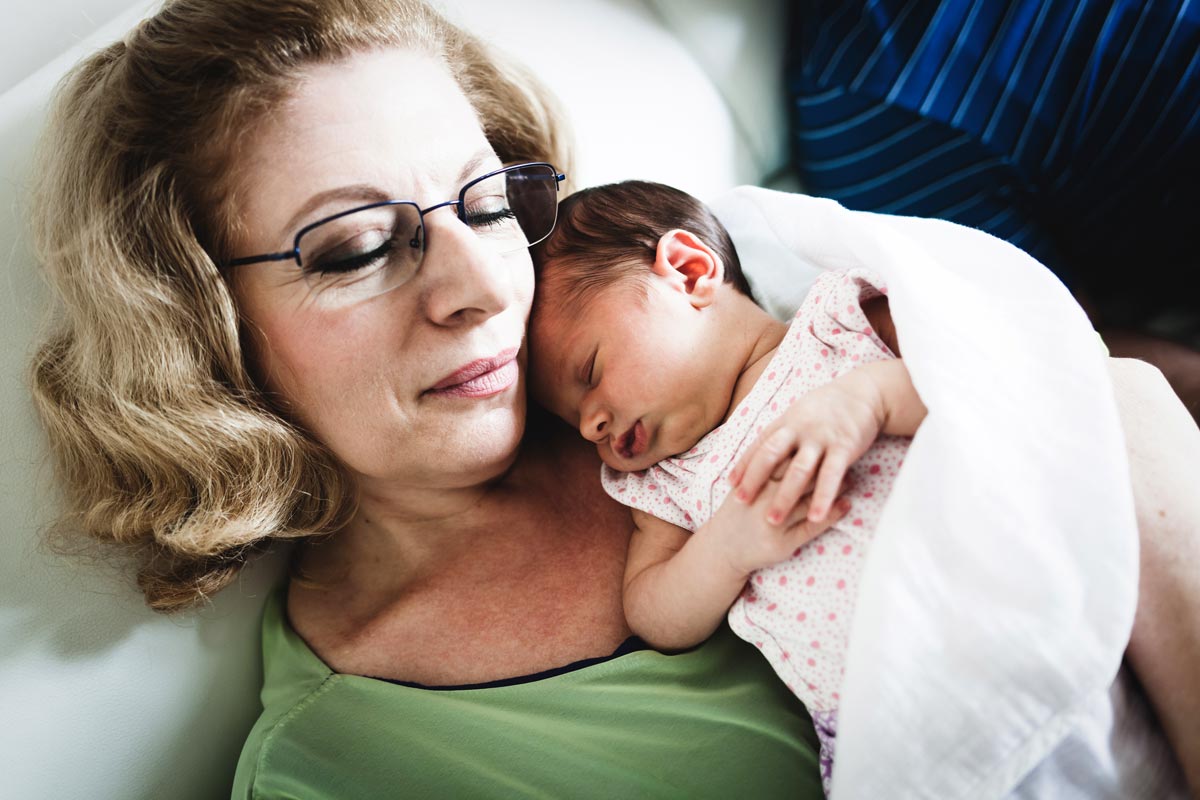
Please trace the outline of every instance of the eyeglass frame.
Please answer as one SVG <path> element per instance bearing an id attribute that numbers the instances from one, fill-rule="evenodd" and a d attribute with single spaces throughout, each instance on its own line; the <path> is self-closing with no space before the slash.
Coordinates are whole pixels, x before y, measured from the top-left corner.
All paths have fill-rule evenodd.
<path id="1" fill-rule="evenodd" d="M 427 213 L 448 206 L 455 206 L 456 216 L 462 224 L 469 224 L 464 213 L 465 194 L 474 186 L 498 175 L 529 167 L 548 166 L 553 174 L 556 195 L 566 175 L 548 162 L 527 162 L 503 167 L 472 179 L 461 187 L 457 198 L 421 209 L 417 202 L 409 200 L 389 200 L 372 203 L 342 211 L 311 223 L 300 229 L 294 237 L 292 250 L 235 258 L 224 262 L 222 266 L 228 268 L 258 263 L 294 260 L 297 266 L 303 269 L 299 244 L 303 235 L 324 224 L 355 213 L 388 206 L 405 205 L 413 206 L 418 215 L 422 232 L 426 229 L 424 218 Z M 553 231 L 558 215 L 542 238 L 526 243 L 530 247 L 545 239 Z M 421 239 L 419 246 L 423 254 L 427 244 L 427 233 Z M 415 247 L 414 240 L 409 241 L 410 246 Z"/>

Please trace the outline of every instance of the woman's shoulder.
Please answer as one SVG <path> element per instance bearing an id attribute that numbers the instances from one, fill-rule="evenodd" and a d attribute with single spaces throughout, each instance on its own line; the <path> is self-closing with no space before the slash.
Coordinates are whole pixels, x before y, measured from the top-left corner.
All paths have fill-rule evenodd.
<path id="1" fill-rule="evenodd" d="M 315 697 L 332 687 L 336 682 L 337 675 L 312 652 L 287 621 L 288 580 L 275 588 L 264 607 L 261 631 L 263 662 L 263 685 L 260 695 L 262 709 L 243 746 L 236 773 L 234 796 L 250 796 L 249 788 L 254 782 L 270 749 L 270 743 L 283 725 Z"/>
<path id="2" fill-rule="evenodd" d="M 261 633 L 262 637 L 264 678 L 264 705 L 271 705 L 308 694 L 333 674 L 333 670 L 316 655 L 290 622 L 289 606 L 293 601 L 292 589 L 296 588 L 296 579 L 290 579 L 275 588 L 264 608 Z"/>

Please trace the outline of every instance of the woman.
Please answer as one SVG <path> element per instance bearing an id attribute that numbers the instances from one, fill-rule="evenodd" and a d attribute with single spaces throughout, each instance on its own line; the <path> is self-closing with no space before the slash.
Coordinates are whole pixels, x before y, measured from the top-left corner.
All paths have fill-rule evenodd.
<path id="1" fill-rule="evenodd" d="M 819 793 L 810 721 L 753 652 L 726 634 L 681 657 L 666 657 L 631 642 L 619 599 L 629 516 L 602 496 L 593 452 L 559 429 L 526 439 L 523 335 L 534 280 L 527 249 L 512 250 L 501 219 L 488 218 L 491 181 L 471 182 L 514 162 L 570 163 L 547 102 L 534 85 L 419 3 L 183 0 L 81 66 L 66 89 L 54 127 L 64 144 L 48 162 L 39 216 L 43 258 L 67 300 L 68 326 L 40 351 L 35 368 L 39 404 L 86 531 L 142 549 L 141 585 L 151 606 L 168 612 L 193 605 L 230 582 L 250 553 L 276 538 L 314 534 L 296 553 L 296 579 L 268 613 L 266 711 L 246 746 L 234 789 L 237 796 L 480 795 L 543 792 L 558 796 L 732 793 L 735 785 L 769 794 Z M 372 269 L 377 213 L 393 228 L 405 213 L 417 243 Z M 415 200 L 415 206 L 382 206 L 314 228 L 300 237 L 301 262 L 254 258 L 293 249 L 297 232 L 319 220 L 386 199 Z M 460 687 L 497 682 L 509 685 L 465 691 L 431 691 L 413 686 Z M 565 668 L 564 675 L 543 680 L 522 677 Z"/>
<path id="2" fill-rule="evenodd" d="M 667 657 L 630 640 L 619 597 L 630 520 L 599 490 L 595 454 L 550 422 L 526 419 L 523 338 L 533 279 L 525 242 L 548 233 L 543 190 L 570 161 L 547 99 L 533 82 L 419 3 L 375 0 L 177 0 L 125 39 L 81 64 L 62 92 L 36 213 L 41 256 L 63 300 L 66 325 L 39 350 L 34 366 L 37 399 L 78 525 L 94 536 L 133 547 L 143 558 L 139 582 L 153 608 L 185 609 L 231 582 L 246 559 L 275 539 L 300 537 L 293 578 L 266 610 L 264 712 L 243 750 L 234 796 L 514 795 L 627 796 L 760 794 L 815 797 L 820 793 L 811 722 L 754 652 L 724 631 L 691 652 Z M 519 231 L 491 203 L 498 169 L 526 165 L 503 176 L 532 186 Z M 1162 405 L 1161 385 L 1128 393 Z"/>

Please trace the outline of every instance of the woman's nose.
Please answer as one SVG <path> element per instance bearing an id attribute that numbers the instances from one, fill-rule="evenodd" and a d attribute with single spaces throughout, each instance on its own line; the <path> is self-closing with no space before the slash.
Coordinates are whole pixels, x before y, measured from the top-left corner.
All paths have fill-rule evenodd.
<path id="1" fill-rule="evenodd" d="M 455 217 L 452 210 L 436 212 L 444 216 L 433 225 L 426 222 L 427 247 L 422 266 L 430 285 L 427 297 L 427 314 L 436 325 L 476 324 L 506 310 L 516 299 L 515 270 L 521 268 L 523 252 L 500 255 L 466 225 Z"/>

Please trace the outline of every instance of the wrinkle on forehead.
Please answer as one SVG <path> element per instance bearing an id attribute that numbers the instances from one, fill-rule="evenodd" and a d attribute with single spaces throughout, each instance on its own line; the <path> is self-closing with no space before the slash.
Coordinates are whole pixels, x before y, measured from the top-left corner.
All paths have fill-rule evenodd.
<path id="1" fill-rule="evenodd" d="M 239 254 L 289 247 L 294 232 L 286 223 L 313 195 L 356 184 L 372 185 L 389 197 L 418 200 L 438 193 L 448 186 L 456 190 L 466 162 L 475 160 L 481 152 L 494 156 L 474 110 L 440 59 L 415 50 L 396 49 L 363 53 L 338 62 L 316 64 L 306 70 L 283 102 L 248 133 L 231 166 L 233 217 L 241 219 Z"/>

